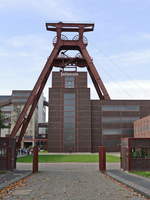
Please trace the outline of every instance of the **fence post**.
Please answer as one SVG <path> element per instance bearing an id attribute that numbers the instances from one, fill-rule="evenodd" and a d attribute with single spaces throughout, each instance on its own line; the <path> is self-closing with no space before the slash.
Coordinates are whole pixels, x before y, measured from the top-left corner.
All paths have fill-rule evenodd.
<path id="1" fill-rule="evenodd" d="M 33 149 L 33 173 L 37 173 L 38 171 L 38 146 L 34 146 Z"/>
<path id="2" fill-rule="evenodd" d="M 106 170 L 106 151 L 104 146 L 99 146 L 99 171 L 100 171 L 104 173 Z"/>

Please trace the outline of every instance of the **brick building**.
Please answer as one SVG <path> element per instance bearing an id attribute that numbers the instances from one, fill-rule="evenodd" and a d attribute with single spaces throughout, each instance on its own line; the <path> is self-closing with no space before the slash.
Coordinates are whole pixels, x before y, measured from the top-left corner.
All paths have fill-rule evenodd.
<path id="1" fill-rule="evenodd" d="M 144 117 L 141 119 L 135 121 L 134 124 L 134 137 L 145 138 L 150 138 L 150 116 L 145 116 L 147 117 Z"/>
<path id="2" fill-rule="evenodd" d="M 31 92 L 31 90 L 13 90 L 11 95 L 7 96 L 0 96 L 0 102 L 1 104 L 5 104 L 7 105 L 3 106 L 0 108 L 4 115 L 6 120 L 5 119 L 5 124 L 7 127 L 8 128 L 1 129 L 1 137 L 5 137 L 5 136 L 10 134 L 18 118 L 20 113 L 22 110 Z M 45 121 L 45 114 L 46 116 L 44 104 L 45 99 L 42 94 L 39 100 L 38 104 L 34 112 L 28 127 L 22 141 L 22 147 L 25 147 L 34 146 L 35 142 L 35 139 L 37 135 L 45 133 L 44 130 L 40 130 L 38 128 L 38 123 L 44 123 Z M 17 134 L 18 137 L 19 133 L 19 131 Z"/>
<path id="3" fill-rule="evenodd" d="M 97 152 L 99 145 L 105 145 L 107 151 L 120 151 L 120 141 L 121 137 L 133 137 L 133 123 L 134 121 L 150 114 L 150 100 L 90 100 L 90 90 L 87 86 L 87 73 L 74 71 L 74 72 L 65 71 L 63 72 L 52 72 L 52 88 L 49 89 L 49 110 L 48 133 L 48 152 Z"/>

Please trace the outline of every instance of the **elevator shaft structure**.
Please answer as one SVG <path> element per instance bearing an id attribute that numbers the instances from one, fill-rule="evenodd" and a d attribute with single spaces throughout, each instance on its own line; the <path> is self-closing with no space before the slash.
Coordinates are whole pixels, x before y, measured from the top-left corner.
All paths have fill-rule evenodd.
<path id="1" fill-rule="evenodd" d="M 64 23 L 60 22 L 58 23 L 46 23 L 46 28 L 48 31 L 52 31 L 56 32 L 56 36 L 53 41 L 54 47 L 50 55 L 47 60 L 45 65 L 35 85 L 19 117 L 12 131 L 10 136 L 15 138 L 19 130 L 19 135 L 17 141 L 17 147 L 19 148 L 23 137 L 25 134 L 27 128 L 37 104 L 45 85 L 50 74 L 54 66 L 55 67 L 65 68 L 69 66 L 72 67 L 76 66 L 79 67 L 86 67 L 89 73 L 95 87 L 100 100 L 109 100 L 110 97 L 97 71 L 92 59 L 89 54 L 86 48 L 87 44 L 87 40 L 85 36 L 84 37 L 84 32 L 89 32 L 94 30 L 94 24 L 82 23 Z M 71 40 L 67 38 L 67 37 L 63 35 L 63 32 L 75 32 L 78 34 Z M 70 57 L 66 56 L 65 52 L 69 50 L 74 50 L 80 52 L 74 57 Z"/>

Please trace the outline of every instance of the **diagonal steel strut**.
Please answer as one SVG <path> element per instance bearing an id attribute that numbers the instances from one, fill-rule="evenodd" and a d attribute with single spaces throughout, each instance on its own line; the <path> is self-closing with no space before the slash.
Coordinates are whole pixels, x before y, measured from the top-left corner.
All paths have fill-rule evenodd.
<path id="1" fill-rule="evenodd" d="M 59 52 L 59 48 L 55 48 L 57 47 L 53 48 L 52 52 L 47 61 L 36 83 L 25 105 L 11 133 L 10 137 L 15 137 L 17 133 L 23 124 L 22 130 L 26 131 L 28 124 L 32 116 L 33 112 L 34 111 L 39 99 L 41 94 L 43 90 L 47 80 L 49 76 L 53 66 L 52 67 L 52 63 L 54 59 L 58 54 Z M 21 137 L 20 135 L 18 136 L 22 138 L 23 137 L 22 135 L 24 134 L 23 131 L 21 131 Z M 17 140 L 20 141 L 20 140 L 21 139 Z M 59 47 L 59 44 L 58 45 Z"/>

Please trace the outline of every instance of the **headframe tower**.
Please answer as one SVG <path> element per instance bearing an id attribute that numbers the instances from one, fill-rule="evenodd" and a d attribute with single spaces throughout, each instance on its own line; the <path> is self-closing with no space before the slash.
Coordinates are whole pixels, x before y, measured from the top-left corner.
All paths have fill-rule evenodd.
<path id="1" fill-rule="evenodd" d="M 53 41 L 53 49 L 50 55 L 47 60 L 45 65 L 32 91 L 13 129 L 10 136 L 12 137 L 16 137 L 18 131 L 21 131 L 17 140 L 17 147 L 19 148 L 23 137 L 25 133 L 34 111 L 37 105 L 39 99 L 47 81 L 52 71 L 53 67 L 67 68 L 67 66 L 72 67 L 76 66 L 79 67 L 86 67 L 88 71 L 96 90 L 100 100 L 109 100 L 110 97 L 97 71 L 92 59 L 89 54 L 86 47 L 88 43 L 86 37 L 84 36 L 84 32 L 89 32 L 94 30 L 94 24 L 90 23 L 66 23 L 61 22 L 57 23 L 46 23 L 46 30 L 56 32 L 56 35 Z M 59 55 L 65 55 L 65 52 L 69 50 L 74 50 L 80 52 L 76 56 L 72 57 L 64 56 Z M 71 40 L 64 36 L 62 32 L 73 32 L 78 33 Z"/>

